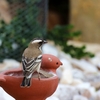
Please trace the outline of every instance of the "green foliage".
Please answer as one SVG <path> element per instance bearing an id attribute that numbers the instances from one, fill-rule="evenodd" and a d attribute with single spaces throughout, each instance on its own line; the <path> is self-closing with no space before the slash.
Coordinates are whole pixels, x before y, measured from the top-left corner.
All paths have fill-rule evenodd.
<path id="1" fill-rule="evenodd" d="M 17 14 L 12 20 L 10 24 L 6 24 L 5 22 L 1 21 L 0 22 L 0 39 L 2 42 L 1 46 L 0 47 L 0 60 L 4 59 L 5 58 L 13 58 L 20 61 L 21 57 L 23 51 L 27 46 L 27 45 L 30 41 L 31 40 L 35 37 L 44 37 L 44 35 L 45 27 L 40 25 L 40 21 L 39 23 L 38 19 L 40 11 L 39 7 L 36 5 L 42 0 L 24 0 L 25 5 L 26 6 L 20 9 L 18 9 Z"/>
<path id="2" fill-rule="evenodd" d="M 94 55 L 92 53 L 88 52 L 85 51 L 85 46 L 80 47 L 76 47 L 72 45 L 68 45 L 68 43 L 67 43 L 69 39 L 71 39 L 75 37 L 77 37 L 82 33 L 79 31 L 75 31 L 73 32 L 71 31 L 73 27 L 72 25 L 66 25 L 64 26 L 57 26 L 51 30 L 50 29 L 49 34 L 47 38 L 54 41 L 56 45 L 60 45 L 61 46 L 63 51 L 66 53 L 70 54 L 71 56 L 79 59 L 83 57 L 93 57 Z"/>
<path id="3" fill-rule="evenodd" d="M 45 23 L 43 23 L 44 25 L 41 24 L 38 18 L 40 13 L 41 8 L 38 7 L 38 3 L 42 2 L 40 1 L 42 0 L 17 0 L 19 2 L 24 2 L 24 7 L 21 7 L 23 8 L 17 10 L 17 14 L 16 15 L 12 20 L 10 24 L 6 24 L 4 21 L 0 21 L 0 60 L 2 60 L 6 58 L 12 58 L 21 61 L 21 58 L 23 51 L 27 46 L 30 41 L 31 40 L 35 37 L 46 37 L 51 40 L 53 40 L 55 43 L 56 44 L 61 46 L 63 51 L 70 54 L 73 57 L 80 58 L 86 56 L 92 56 L 94 55 L 89 52 L 85 52 L 85 46 L 80 47 L 82 48 L 75 47 L 66 43 L 69 39 L 71 39 L 80 35 L 80 33 L 79 31 L 73 32 L 71 31 L 73 27 L 72 25 L 60 26 L 56 26 L 53 30 L 49 31 L 48 32 L 47 36 L 46 36 L 45 31 Z M 16 2 L 16 0 L 10 0 L 8 1 L 11 2 Z"/>

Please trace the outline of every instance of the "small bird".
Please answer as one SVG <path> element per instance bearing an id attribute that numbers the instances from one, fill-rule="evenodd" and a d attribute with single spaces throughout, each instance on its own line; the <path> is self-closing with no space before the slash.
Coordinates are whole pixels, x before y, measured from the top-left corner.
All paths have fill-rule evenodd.
<path id="1" fill-rule="evenodd" d="M 47 41 L 42 39 L 34 38 L 36 39 L 34 39 L 29 43 L 28 48 L 25 49 L 23 55 L 22 54 L 22 59 L 23 73 L 24 77 L 21 84 L 22 87 L 29 87 L 30 85 L 31 80 L 32 76 L 35 71 L 38 73 L 38 78 L 40 81 L 40 77 L 39 73 L 41 65 L 42 55 L 42 53 L 41 48 L 43 44 L 47 43 Z"/>

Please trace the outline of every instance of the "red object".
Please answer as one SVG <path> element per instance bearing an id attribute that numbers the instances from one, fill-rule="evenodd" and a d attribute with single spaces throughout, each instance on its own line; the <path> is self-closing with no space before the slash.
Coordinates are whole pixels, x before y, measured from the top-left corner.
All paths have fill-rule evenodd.
<path id="1" fill-rule="evenodd" d="M 62 61 L 61 63 L 60 61 L 57 57 L 50 54 L 44 54 L 42 58 L 42 63 L 41 68 L 46 69 L 55 70 L 55 72 L 57 68 L 61 65 L 62 65 Z"/>
<path id="2" fill-rule="evenodd" d="M 45 99 L 53 94 L 57 87 L 59 80 L 58 76 L 56 75 L 49 78 L 41 78 L 39 81 L 38 78 L 32 78 L 32 83 L 30 87 L 28 88 L 26 87 L 22 88 L 24 87 L 20 87 L 20 85 L 22 81 L 23 78 L 22 69 L 18 68 L 19 69 L 14 69 L 0 73 L 0 86 L 3 87 L 3 88 L 6 92 L 12 96 L 17 100 L 45 100 Z M 58 58 L 52 55 L 47 54 L 43 54 L 42 63 L 41 67 L 43 68 L 41 69 L 46 69 L 52 71 L 55 75 L 56 73 L 56 69 L 62 64 Z"/>

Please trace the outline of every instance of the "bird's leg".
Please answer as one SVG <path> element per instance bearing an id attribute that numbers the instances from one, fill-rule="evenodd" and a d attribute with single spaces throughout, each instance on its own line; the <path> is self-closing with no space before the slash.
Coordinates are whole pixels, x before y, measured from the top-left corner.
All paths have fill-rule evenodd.
<path id="1" fill-rule="evenodd" d="M 40 63 L 37 68 L 38 77 L 39 81 L 41 78 L 40 73 L 40 69 L 41 63 Z"/>
<path id="2" fill-rule="evenodd" d="M 41 77 L 39 71 L 38 74 L 38 78 L 40 81 Z"/>

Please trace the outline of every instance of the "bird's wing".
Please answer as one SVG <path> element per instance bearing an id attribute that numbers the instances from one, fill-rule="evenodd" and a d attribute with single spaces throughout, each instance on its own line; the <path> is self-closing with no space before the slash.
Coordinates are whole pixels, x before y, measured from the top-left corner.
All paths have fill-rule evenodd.
<path id="1" fill-rule="evenodd" d="M 39 55 L 39 56 L 33 59 L 29 59 L 26 57 L 22 56 L 22 63 L 24 72 L 27 72 L 25 71 L 29 72 L 33 72 L 39 64 L 41 62 L 42 56 L 43 55 Z"/>

